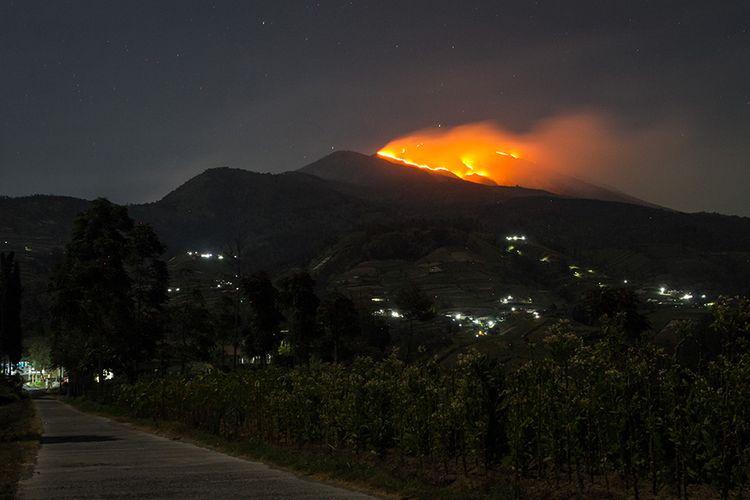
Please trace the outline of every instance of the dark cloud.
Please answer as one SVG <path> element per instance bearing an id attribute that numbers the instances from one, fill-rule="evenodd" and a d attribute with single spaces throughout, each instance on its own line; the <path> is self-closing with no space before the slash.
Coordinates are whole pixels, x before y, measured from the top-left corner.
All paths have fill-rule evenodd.
<path id="1" fill-rule="evenodd" d="M 274 172 L 297 168 L 336 148 L 373 152 L 391 138 L 421 128 L 490 120 L 521 135 L 553 117 L 587 114 L 606 117 L 607 136 L 621 134 L 627 147 L 613 149 L 608 162 L 592 173 L 592 178 L 652 201 L 685 210 L 712 210 L 750 215 L 744 186 L 750 185 L 750 64 L 749 3 L 723 1 L 720 7 L 706 2 L 632 1 L 602 2 L 391 1 L 235 2 L 176 1 L 172 2 L 26 1 L 0 3 L 0 171 L 5 195 L 50 192 L 90 197 L 104 194 L 120 201 L 151 201 L 206 167 L 224 165 Z"/>

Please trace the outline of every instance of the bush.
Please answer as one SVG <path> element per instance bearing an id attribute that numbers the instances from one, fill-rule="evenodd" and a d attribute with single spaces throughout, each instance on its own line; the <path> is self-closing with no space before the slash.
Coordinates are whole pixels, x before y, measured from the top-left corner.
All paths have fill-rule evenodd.
<path id="1" fill-rule="evenodd" d="M 25 394 L 23 390 L 23 381 L 21 377 L 17 375 L 10 376 L 6 375 L 0 375 L 0 405 L 6 404 L 17 401 L 23 398 Z"/>

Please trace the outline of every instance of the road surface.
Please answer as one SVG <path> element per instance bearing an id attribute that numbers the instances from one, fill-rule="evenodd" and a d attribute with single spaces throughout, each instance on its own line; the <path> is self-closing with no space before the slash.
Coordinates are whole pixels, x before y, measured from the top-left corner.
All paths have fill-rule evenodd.
<path id="1" fill-rule="evenodd" d="M 45 426 L 34 475 L 20 484 L 19 499 L 167 498 L 210 498 L 217 500 L 236 498 L 369 498 L 362 494 L 299 478 L 290 473 L 272 469 L 261 463 L 244 460 L 186 443 L 154 435 L 108 419 L 83 413 L 55 399 L 42 397 L 34 402 Z"/>

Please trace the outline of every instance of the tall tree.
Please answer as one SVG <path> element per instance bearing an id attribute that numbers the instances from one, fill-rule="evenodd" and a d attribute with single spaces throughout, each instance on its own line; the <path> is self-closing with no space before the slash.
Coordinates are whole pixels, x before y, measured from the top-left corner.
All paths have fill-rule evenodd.
<path id="1" fill-rule="evenodd" d="M 314 280 L 307 272 L 298 272 L 281 280 L 279 284 L 281 302 L 285 305 L 288 330 L 288 340 L 297 362 L 308 363 L 313 342 L 319 337 L 320 331 L 317 321 L 317 312 L 319 300 L 314 291 Z"/>
<path id="2" fill-rule="evenodd" d="M 138 224 L 133 227 L 129 240 L 129 253 L 125 261 L 125 268 L 131 279 L 132 315 L 133 327 L 129 336 L 119 340 L 123 341 L 117 350 L 123 355 L 124 364 L 131 380 L 137 375 L 137 360 L 147 359 L 153 353 L 158 341 L 164 334 L 164 318 L 163 311 L 167 298 L 168 269 L 165 262 L 160 258 L 165 248 L 151 227 L 144 224 Z"/>
<path id="3" fill-rule="evenodd" d="M 222 294 L 216 302 L 213 308 L 213 324 L 216 334 L 217 341 L 220 345 L 219 358 L 218 362 L 224 369 L 229 367 L 226 358 L 226 346 L 233 346 L 235 355 L 239 349 L 240 337 L 236 332 L 235 323 L 235 297 L 236 291 L 232 289 L 233 294 Z M 235 366 L 234 362 L 231 366 Z"/>
<path id="4" fill-rule="evenodd" d="M 233 356 L 232 365 L 236 370 L 238 362 L 238 352 L 243 334 L 247 328 L 246 318 L 247 314 L 243 305 L 241 285 L 245 279 L 244 252 L 245 247 L 244 242 L 244 237 L 241 230 L 231 243 L 227 247 L 227 254 L 231 255 L 231 259 L 233 276 L 229 277 L 229 281 L 238 284 L 232 287 L 233 293 L 233 332 L 230 336 L 233 349 Z"/>
<path id="5" fill-rule="evenodd" d="M 332 292 L 320 303 L 319 315 L 321 323 L 324 329 L 324 339 L 331 347 L 332 351 L 330 355 L 335 364 L 342 358 L 348 355 L 348 342 L 360 335 L 359 315 L 352 300 L 339 292 Z"/>
<path id="6" fill-rule="evenodd" d="M 414 330 L 413 325 L 415 320 L 422 321 L 427 321 L 433 318 L 435 314 L 433 301 L 425 294 L 419 285 L 411 283 L 407 285 L 398 291 L 395 297 L 395 303 L 409 322 L 409 332 L 407 342 L 407 346 L 406 361 L 411 360 L 413 348 L 413 338 Z"/>
<path id="7" fill-rule="evenodd" d="M 170 317 L 168 341 L 181 367 L 181 372 L 185 373 L 190 361 L 208 362 L 217 344 L 212 331 L 212 318 L 200 289 L 196 287 L 188 290 L 179 298 L 170 303 L 169 312 Z"/>
<path id="8" fill-rule="evenodd" d="M 357 352 L 375 358 L 380 358 L 385 354 L 391 342 L 391 339 L 388 322 L 382 317 L 372 314 L 372 311 L 366 309 L 359 312 L 361 334 L 358 339 Z"/>
<path id="9" fill-rule="evenodd" d="M 9 372 L 20 361 L 22 353 L 21 302 L 21 291 L 20 269 L 13 252 L 0 254 L 0 362 L 7 358 L 7 368 Z"/>
<path id="10" fill-rule="evenodd" d="M 279 334 L 279 326 L 283 318 L 276 304 L 277 293 L 266 273 L 258 271 L 242 281 L 242 291 L 250 310 L 249 328 L 245 329 L 247 333 L 245 344 L 251 352 L 261 357 L 261 363 L 265 364 L 268 355 L 278 347 L 280 341 Z"/>
<path id="11" fill-rule="evenodd" d="M 67 244 L 63 261 L 50 282 L 54 299 L 53 312 L 53 361 L 68 370 L 74 393 L 84 390 L 96 376 L 102 377 L 105 371 L 132 372 L 138 362 L 148 359 L 153 349 L 152 326 L 165 299 L 166 273 L 164 265 L 158 257 L 164 249 L 148 226 L 135 226 L 124 207 L 118 206 L 104 199 L 96 199 L 90 207 L 76 218 L 71 241 Z"/>

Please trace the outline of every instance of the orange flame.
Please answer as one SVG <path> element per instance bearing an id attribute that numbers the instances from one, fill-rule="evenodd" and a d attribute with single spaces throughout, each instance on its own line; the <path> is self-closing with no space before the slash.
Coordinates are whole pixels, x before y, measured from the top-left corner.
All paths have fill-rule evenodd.
<path id="1" fill-rule="evenodd" d="M 516 172 L 520 166 L 511 164 L 521 158 L 520 151 L 512 146 L 510 140 L 498 133 L 497 129 L 482 123 L 462 126 L 442 131 L 423 131 L 393 140 L 376 152 L 378 156 L 401 164 L 455 177 L 476 183 L 510 185 L 518 183 Z"/>
<path id="2" fill-rule="evenodd" d="M 652 177 L 668 165 L 677 165 L 689 159 L 685 157 L 695 139 L 694 132 L 689 126 L 678 120 L 668 120 L 635 130 L 624 127 L 607 114 L 586 110 L 550 116 L 530 124 L 521 131 L 507 129 L 492 121 L 477 122 L 456 127 L 421 130 L 392 140 L 377 152 L 379 156 L 392 162 L 474 182 L 541 189 L 556 193 L 569 193 L 572 185 L 580 179 L 585 182 L 632 186 L 643 178 L 652 178 L 654 183 L 661 182 L 663 177 Z"/>

